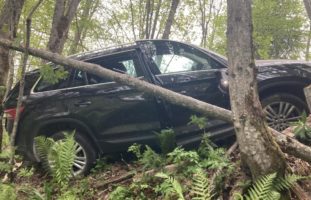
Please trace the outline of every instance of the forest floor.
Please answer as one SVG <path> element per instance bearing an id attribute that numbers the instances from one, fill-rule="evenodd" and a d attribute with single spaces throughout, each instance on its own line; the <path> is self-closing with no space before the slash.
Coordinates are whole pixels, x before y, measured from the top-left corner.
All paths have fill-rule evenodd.
<path id="1" fill-rule="evenodd" d="M 240 156 L 236 143 L 226 149 L 211 147 L 207 143 L 196 150 L 184 150 L 178 147 L 172 152 L 166 155 L 162 155 L 148 148 L 141 152 L 135 156 L 129 152 L 113 157 L 100 159 L 87 177 L 78 177 L 69 181 L 65 187 L 61 187 L 53 182 L 53 178 L 49 176 L 39 167 L 25 167 L 23 162 L 18 158 L 16 159 L 15 170 L 15 178 L 12 184 L 15 195 L 11 195 L 10 198 L 2 198 L 0 193 L 0 200 L 21 199 L 108 199 L 116 200 L 131 199 L 192 199 L 196 196 L 194 184 L 198 175 L 197 168 L 203 169 L 203 179 L 209 187 L 210 191 L 209 195 L 214 195 L 215 199 L 227 199 L 235 193 L 246 193 L 251 186 L 251 182 L 245 169 L 242 170 L 240 166 Z M 305 161 L 286 155 L 289 173 L 299 176 L 309 177 L 311 173 L 311 165 Z M 311 200 L 311 179 L 302 179 L 297 182 L 300 187 L 296 187 L 290 190 L 292 199 L 298 199 Z M 4 158 L 0 158 L 0 192 L 5 190 L 1 190 L 1 182 L 6 182 L 6 170 L 3 163 L 8 161 Z M 287 129 L 284 133 L 291 136 L 292 129 Z M 202 151 L 206 153 L 208 149 L 208 157 L 201 156 Z M 166 175 L 171 178 L 165 178 Z"/>

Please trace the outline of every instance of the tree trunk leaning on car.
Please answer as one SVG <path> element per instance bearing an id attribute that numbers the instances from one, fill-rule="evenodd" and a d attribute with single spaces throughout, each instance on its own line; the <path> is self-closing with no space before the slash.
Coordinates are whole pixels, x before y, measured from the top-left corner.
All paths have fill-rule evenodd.
<path id="1" fill-rule="evenodd" d="M 0 37 L 9 39 L 10 40 L 15 40 L 13 39 L 17 37 L 17 24 L 18 24 L 22 9 L 24 4 L 24 0 L 6 0 L 0 14 Z M 2 145 L 2 136 L 3 132 L 2 121 L 2 102 L 4 98 L 7 80 L 9 69 L 14 66 L 11 66 L 11 61 L 9 49 L 7 48 L 0 47 L 0 104 L 1 102 L 0 109 L 0 151 L 1 153 Z"/>
<path id="2" fill-rule="evenodd" d="M 227 49 L 229 66 L 228 70 L 229 74 L 229 87 L 231 107 L 233 115 L 233 122 L 240 150 L 243 166 L 247 166 L 250 170 L 254 180 L 261 176 L 276 172 L 283 175 L 286 167 L 284 156 L 279 147 L 276 143 L 271 134 L 265 121 L 265 117 L 259 100 L 256 76 L 256 69 L 253 52 L 252 29 L 252 25 L 251 0 L 237 0 L 233 1 L 227 1 L 228 17 L 227 31 L 228 45 Z"/>

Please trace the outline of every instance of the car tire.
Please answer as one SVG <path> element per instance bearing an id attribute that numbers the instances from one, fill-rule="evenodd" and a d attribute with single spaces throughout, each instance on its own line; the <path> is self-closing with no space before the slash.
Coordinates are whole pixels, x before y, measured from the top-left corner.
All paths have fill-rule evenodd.
<path id="1" fill-rule="evenodd" d="M 285 93 L 278 93 L 280 94 L 276 94 L 263 98 L 261 102 L 263 109 L 266 115 L 267 122 L 269 126 L 279 131 L 282 131 L 288 127 L 289 127 L 292 122 L 298 121 L 303 112 L 308 112 L 308 108 L 305 102 L 300 98 L 294 95 Z"/>
<path id="2" fill-rule="evenodd" d="M 77 154 L 74 163 L 72 173 L 73 171 L 73 176 L 87 175 L 90 171 L 90 170 L 94 165 L 96 161 L 96 151 L 90 140 L 84 135 L 81 133 L 76 131 L 74 137 L 75 138 Z M 67 130 L 65 131 L 60 131 L 56 133 L 50 135 L 49 137 L 53 138 L 56 142 L 58 140 L 64 139 L 64 132 L 71 132 Z"/>

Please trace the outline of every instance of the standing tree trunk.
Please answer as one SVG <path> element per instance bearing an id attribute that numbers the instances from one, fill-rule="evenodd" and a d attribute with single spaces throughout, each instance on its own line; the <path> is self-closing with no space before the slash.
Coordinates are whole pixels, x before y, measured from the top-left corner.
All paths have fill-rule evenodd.
<path id="1" fill-rule="evenodd" d="M 15 37 L 16 39 L 17 27 L 21 13 L 22 8 L 24 4 L 24 0 L 6 0 L 0 14 L 0 36 L 7 39 L 14 40 Z M 6 86 L 9 70 L 9 69 L 13 67 L 11 61 L 9 49 L 2 47 L 0 47 L 0 152 L 2 148 L 2 137 L 3 133 L 2 120 L 2 104 L 5 93 Z"/>
<path id="2" fill-rule="evenodd" d="M 56 0 L 55 3 L 54 13 L 53 18 L 52 27 L 50 32 L 50 36 L 47 47 L 48 50 L 55 53 L 62 53 L 63 48 L 68 35 L 69 28 L 77 9 L 80 2 L 80 0 Z"/>
<path id="3" fill-rule="evenodd" d="M 308 61 L 309 61 L 310 46 L 311 38 L 311 21 L 309 21 L 309 29 L 307 39 L 307 43 L 305 55 L 305 60 Z"/>
<path id="4" fill-rule="evenodd" d="M 228 44 L 229 80 L 229 88 L 232 112 L 233 112 L 233 120 L 242 160 L 242 165 L 248 167 L 254 180 L 261 176 L 277 171 L 280 175 L 284 174 L 286 166 L 284 156 L 279 147 L 274 140 L 265 122 L 265 118 L 258 96 L 258 92 L 256 76 L 256 70 L 253 53 L 252 28 L 251 0 L 237 0 L 233 1 L 227 1 L 228 7 L 228 28 L 227 32 Z"/>
<path id="5" fill-rule="evenodd" d="M 305 8 L 307 12 L 309 18 L 311 21 L 311 0 L 303 0 L 304 2 Z"/>
<path id="6" fill-rule="evenodd" d="M 76 23 L 75 21 L 76 28 L 74 33 L 74 37 L 71 46 L 70 44 L 69 54 L 73 54 L 78 52 L 79 48 L 78 50 L 79 43 L 82 47 L 83 45 L 82 43 L 85 38 L 89 21 L 90 21 L 94 14 L 97 8 L 98 8 L 99 0 L 90 0 L 81 5 L 82 12 L 80 17 L 76 16 Z"/>
<path id="7" fill-rule="evenodd" d="M 172 2 L 170 10 L 165 26 L 164 33 L 163 31 L 162 39 L 169 39 L 169 36 L 171 32 L 171 29 L 174 19 L 180 0 L 172 0 Z"/>

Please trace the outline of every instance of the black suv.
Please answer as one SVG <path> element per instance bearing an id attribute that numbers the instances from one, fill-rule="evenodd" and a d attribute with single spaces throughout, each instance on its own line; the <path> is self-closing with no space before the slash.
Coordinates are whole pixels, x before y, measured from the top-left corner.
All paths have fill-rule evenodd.
<path id="1" fill-rule="evenodd" d="M 83 173 L 88 170 L 99 154 L 126 150 L 132 143 L 155 145 L 155 132 L 165 128 L 174 128 L 178 145 L 191 145 L 199 142 L 202 132 L 197 127 L 188 125 L 190 116 L 197 113 L 183 107 L 171 104 L 156 96 L 151 96 L 126 85 L 120 84 L 83 71 L 65 67 L 68 72 L 68 77 L 55 84 L 49 83 L 42 79 L 38 71 L 27 72 L 25 94 L 17 137 L 18 150 L 28 159 L 36 160 L 33 138 L 38 135 L 44 135 L 58 138 L 63 131 L 76 130 L 76 157 L 73 169 L 76 174 Z M 166 40 L 142 40 L 135 43 L 97 51 L 71 56 L 72 58 L 98 64 L 120 73 L 125 73 L 131 76 L 221 107 L 230 108 L 228 92 L 227 69 L 227 59 L 217 54 L 196 46 L 179 42 Z M 277 60 L 273 61 L 258 61 L 258 80 L 260 97 L 269 125 L 278 130 L 282 130 L 288 127 L 289 123 L 298 119 L 302 112 L 308 109 L 306 105 L 303 93 L 303 88 L 311 83 L 311 66 L 308 62 Z M 208 118 L 206 130 L 214 140 L 222 140 L 234 134 L 232 125 L 217 119 Z M 5 100 L 6 127 L 10 133 L 16 111 L 16 99 L 18 92 L 18 83 Z M 54 66 L 57 71 L 59 66 Z"/>

